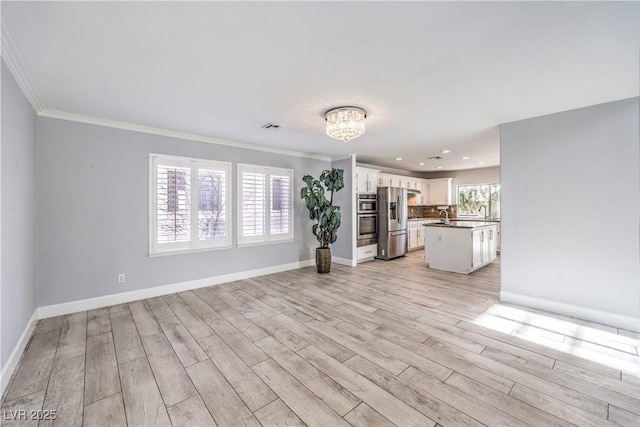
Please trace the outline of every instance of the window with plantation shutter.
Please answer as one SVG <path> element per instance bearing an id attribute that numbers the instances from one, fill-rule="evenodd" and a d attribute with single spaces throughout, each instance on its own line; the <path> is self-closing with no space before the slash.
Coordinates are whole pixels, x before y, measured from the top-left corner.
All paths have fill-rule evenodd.
<path id="1" fill-rule="evenodd" d="M 271 175 L 270 179 L 271 185 L 270 192 L 271 190 L 270 219 L 270 230 L 272 235 L 286 235 L 290 232 L 291 204 L 291 181 L 290 177 L 284 176 Z"/>
<path id="2" fill-rule="evenodd" d="M 150 255 L 227 247 L 231 246 L 231 206 L 229 202 L 231 163 L 152 154 L 150 154 Z"/>
<path id="3" fill-rule="evenodd" d="M 265 236 L 266 232 L 265 219 L 265 202 L 266 198 L 265 185 L 265 178 L 264 174 L 245 172 L 242 175 L 242 207 L 241 211 L 242 215 L 242 220 L 241 235 L 244 237 L 256 237 Z"/>
<path id="4" fill-rule="evenodd" d="M 190 185 L 190 168 L 166 165 L 158 165 L 157 172 L 157 183 L 156 187 L 157 203 L 156 209 L 157 217 L 157 242 L 160 243 L 182 242 L 189 241 L 191 237 L 191 209 L 190 196 L 191 192 Z"/>
<path id="5" fill-rule="evenodd" d="M 238 164 L 239 222 L 238 228 L 239 232 L 238 244 L 243 245 L 293 240 L 293 207 L 292 202 L 293 170 L 250 165 Z"/>

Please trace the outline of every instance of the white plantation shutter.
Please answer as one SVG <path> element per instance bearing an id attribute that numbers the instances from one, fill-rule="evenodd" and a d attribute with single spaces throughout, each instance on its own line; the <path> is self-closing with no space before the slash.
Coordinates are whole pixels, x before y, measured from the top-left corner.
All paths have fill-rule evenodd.
<path id="1" fill-rule="evenodd" d="M 283 176 L 271 175 L 270 179 L 271 183 L 270 226 L 270 231 L 272 235 L 279 234 L 287 234 L 290 232 L 291 212 L 291 178 L 288 176 Z"/>
<path id="2" fill-rule="evenodd" d="M 190 168 L 180 167 L 165 165 L 159 165 L 157 169 L 157 204 L 156 208 L 157 216 L 157 243 L 186 242 L 190 241 L 191 235 L 191 207 L 190 196 L 191 192 L 190 183 Z"/>
<path id="3" fill-rule="evenodd" d="M 292 187 L 293 171 L 289 169 L 270 168 L 260 166 L 239 164 L 238 168 L 239 180 L 239 208 L 240 212 L 238 245 L 253 244 L 289 240 L 293 239 L 293 224 Z"/>
<path id="4" fill-rule="evenodd" d="M 265 204 L 266 200 L 265 183 L 265 174 L 245 172 L 242 175 L 242 219 L 241 236 L 248 237 L 265 236 L 266 232 L 265 215 Z"/>
<path id="5" fill-rule="evenodd" d="M 150 255 L 231 246 L 231 229 L 230 222 L 231 210 L 227 198 L 230 186 L 230 163 L 151 154 L 150 159 L 151 174 L 150 185 Z"/>
<path id="6" fill-rule="evenodd" d="M 228 173 L 224 170 L 220 170 L 199 168 L 198 173 L 199 196 L 198 207 L 198 236 L 200 241 L 210 241 L 218 239 L 224 239 L 226 236 L 228 219 L 226 214 L 227 202 L 227 194 L 226 190 Z"/>

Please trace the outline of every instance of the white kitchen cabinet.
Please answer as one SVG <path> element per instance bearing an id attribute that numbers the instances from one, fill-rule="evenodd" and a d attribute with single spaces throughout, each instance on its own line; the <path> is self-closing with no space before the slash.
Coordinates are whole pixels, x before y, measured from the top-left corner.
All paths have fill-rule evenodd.
<path id="1" fill-rule="evenodd" d="M 452 205 L 452 178 L 441 178 L 437 179 L 431 179 L 427 180 L 427 202 L 424 204 L 433 205 Z"/>
<path id="2" fill-rule="evenodd" d="M 417 229 L 417 248 L 423 248 L 425 243 L 424 236 L 424 231 L 423 222 L 421 222 L 419 227 Z"/>
<path id="3" fill-rule="evenodd" d="M 496 259 L 496 226 L 490 227 L 472 231 L 472 235 L 473 244 L 472 251 L 473 253 L 472 268 L 476 269 L 487 264 Z"/>
<path id="4" fill-rule="evenodd" d="M 422 248 L 424 247 L 425 243 L 424 234 L 425 236 L 424 225 L 425 224 L 432 221 L 425 220 L 423 221 L 409 221 L 409 230 L 408 249 L 409 251 Z"/>
<path id="5" fill-rule="evenodd" d="M 378 186 L 381 187 L 398 187 L 399 177 L 395 175 L 384 173 L 379 173 L 378 176 Z"/>
<path id="6" fill-rule="evenodd" d="M 356 167 L 356 193 L 374 193 L 377 191 L 379 170 L 372 169 L 360 167 Z"/>
<path id="7" fill-rule="evenodd" d="M 495 260 L 497 256 L 496 253 L 497 248 L 496 241 L 497 239 L 496 226 L 492 225 L 481 229 L 473 230 L 472 234 L 473 246 L 472 251 L 473 253 L 472 268 L 475 269 L 479 268 Z"/>
<path id="8" fill-rule="evenodd" d="M 360 263 L 368 261 L 373 260 L 377 253 L 377 243 L 372 245 L 362 246 L 357 248 L 357 255 L 358 263 Z"/>
<path id="9" fill-rule="evenodd" d="M 473 230 L 472 233 L 472 257 L 471 268 L 477 268 L 482 265 L 483 257 L 483 245 L 482 241 L 483 237 L 483 230 Z"/>
<path id="10" fill-rule="evenodd" d="M 465 274 L 472 272 L 490 263 L 496 259 L 497 239 L 496 225 L 478 222 L 471 227 L 454 225 L 450 226 L 425 226 L 425 258 L 431 268 Z"/>
<path id="11" fill-rule="evenodd" d="M 417 233 L 418 229 L 416 228 L 409 228 L 408 251 L 409 250 L 410 251 L 416 249 L 417 249 Z"/>
<path id="12" fill-rule="evenodd" d="M 482 266 L 489 263 L 497 258 L 497 232 L 497 228 L 494 224 L 490 227 L 482 229 Z"/>
<path id="13" fill-rule="evenodd" d="M 409 177 L 405 177 L 404 183 L 403 187 L 408 189 L 412 189 L 414 188 L 416 179 L 414 178 Z"/>
<path id="14" fill-rule="evenodd" d="M 377 185 L 380 187 L 400 187 L 414 190 L 418 190 L 421 194 L 409 193 L 408 202 L 410 206 L 436 204 L 440 205 L 451 204 L 450 199 L 450 191 L 452 178 L 428 180 L 412 177 L 383 173 L 379 173 L 377 177 Z M 429 183 L 434 180 L 434 202 L 431 204 Z"/>
<path id="15" fill-rule="evenodd" d="M 427 196 L 426 192 L 428 191 L 428 185 L 425 179 L 419 179 L 416 181 L 416 185 L 415 189 L 421 192 L 419 193 L 421 194 L 417 194 L 415 200 L 417 205 L 427 205 Z"/>
<path id="16" fill-rule="evenodd" d="M 391 183 L 391 175 L 384 173 L 379 173 L 378 176 L 378 187 L 388 187 L 392 186 Z"/>
<path id="17" fill-rule="evenodd" d="M 416 179 L 412 184 L 414 184 L 410 188 L 413 190 L 417 190 L 421 193 L 416 193 L 408 192 L 408 196 L 407 200 L 409 206 L 414 206 L 423 205 L 422 183 L 420 179 Z"/>

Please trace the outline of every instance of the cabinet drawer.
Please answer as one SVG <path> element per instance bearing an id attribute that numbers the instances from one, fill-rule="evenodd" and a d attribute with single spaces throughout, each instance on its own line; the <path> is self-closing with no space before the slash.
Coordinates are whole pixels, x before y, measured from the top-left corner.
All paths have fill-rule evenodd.
<path id="1" fill-rule="evenodd" d="M 373 244 L 375 245 L 370 245 L 359 247 L 357 249 L 357 255 L 358 261 L 370 259 L 373 259 L 377 254 L 377 244 Z"/>

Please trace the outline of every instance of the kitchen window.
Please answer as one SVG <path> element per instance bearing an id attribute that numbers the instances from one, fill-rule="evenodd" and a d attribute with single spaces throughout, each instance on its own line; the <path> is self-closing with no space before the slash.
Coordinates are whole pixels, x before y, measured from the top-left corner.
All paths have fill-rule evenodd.
<path id="1" fill-rule="evenodd" d="M 293 178 L 294 170 L 243 164 L 238 164 L 238 209 L 240 213 L 238 219 L 238 246 L 246 245 L 287 241 L 293 240 L 293 206 L 292 202 Z"/>
<path id="2" fill-rule="evenodd" d="M 228 200 L 230 192 L 230 163 L 173 156 L 150 154 L 150 255 L 155 255 L 206 250 L 231 246 L 231 206 Z"/>
<path id="3" fill-rule="evenodd" d="M 477 184 L 475 185 L 459 185 L 457 188 L 457 212 L 458 216 L 487 216 L 494 219 L 500 219 L 500 184 Z"/>

